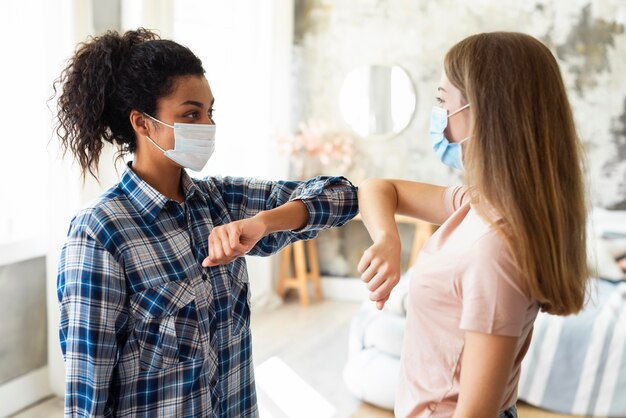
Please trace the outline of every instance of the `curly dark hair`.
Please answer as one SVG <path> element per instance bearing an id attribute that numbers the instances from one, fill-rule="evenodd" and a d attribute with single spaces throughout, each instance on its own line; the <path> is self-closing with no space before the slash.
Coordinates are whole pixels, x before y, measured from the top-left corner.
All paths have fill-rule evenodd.
<path id="1" fill-rule="evenodd" d="M 69 151 L 80 165 L 83 177 L 88 172 L 97 179 L 98 161 L 105 141 L 118 146 L 119 156 L 134 152 L 136 148 L 136 137 L 129 118 L 132 109 L 155 115 L 157 100 L 170 94 L 177 76 L 201 75 L 205 73 L 200 59 L 188 48 L 170 40 L 161 40 L 155 32 L 142 28 L 121 34 L 111 30 L 100 36 L 89 38 L 86 42 L 79 44 L 74 55 L 53 86 L 55 96 L 60 85 L 61 91 L 57 104 L 58 108 L 56 129 L 64 155 Z"/>

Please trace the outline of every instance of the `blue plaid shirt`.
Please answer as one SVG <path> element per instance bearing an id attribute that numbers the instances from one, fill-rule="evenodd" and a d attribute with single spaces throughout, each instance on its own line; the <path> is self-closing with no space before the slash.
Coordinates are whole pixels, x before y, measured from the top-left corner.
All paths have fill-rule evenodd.
<path id="1" fill-rule="evenodd" d="M 125 171 L 120 183 L 109 190 L 92 206 L 80 212 L 72 221 L 60 261 L 57 286 L 61 312 L 60 339 L 66 367 L 65 416 L 132 417 L 244 417 L 258 415 L 251 351 L 248 276 L 244 257 L 227 265 L 205 268 L 200 264 L 207 255 L 207 238 L 213 227 L 246 218 L 296 199 L 302 200 L 309 212 L 309 222 L 303 230 L 273 233 L 260 240 L 249 254 L 265 256 L 275 253 L 293 241 L 314 238 L 320 229 L 343 225 L 358 212 L 356 188 L 343 177 L 319 177 L 303 182 L 284 181 L 274 182 L 245 178 L 219 177 L 196 180 L 183 173 L 184 205 L 166 198 L 142 180 L 130 168 Z"/>

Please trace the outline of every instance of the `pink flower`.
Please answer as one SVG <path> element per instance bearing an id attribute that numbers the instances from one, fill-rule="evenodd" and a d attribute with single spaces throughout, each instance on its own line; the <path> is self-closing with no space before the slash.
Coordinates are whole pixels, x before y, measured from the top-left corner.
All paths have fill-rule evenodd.
<path id="1" fill-rule="evenodd" d="M 339 132 L 330 132 L 323 121 L 311 119 L 305 122 L 300 122 L 298 134 L 290 135 L 278 135 L 276 138 L 277 146 L 280 153 L 292 156 L 295 162 L 301 165 L 307 165 L 305 155 L 309 158 L 317 158 L 319 162 L 322 166 L 332 166 L 341 171 L 345 171 L 353 165 L 355 151 L 354 142 L 354 138 L 350 134 Z"/>

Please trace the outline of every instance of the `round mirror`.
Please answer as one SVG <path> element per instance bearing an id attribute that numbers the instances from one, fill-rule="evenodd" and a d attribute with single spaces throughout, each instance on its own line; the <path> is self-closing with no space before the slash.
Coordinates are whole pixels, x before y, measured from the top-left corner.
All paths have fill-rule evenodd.
<path id="1" fill-rule="evenodd" d="M 340 93 L 340 110 L 343 118 L 350 127 L 364 139 L 387 138 L 397 134 L 407 127 L 413 116 L 416 104 L 416 94 L 413 84 L 406 71 L 398 66 L 391 66 L 372 65 L 358 68 L 349 73 L 342 85 Z"/>

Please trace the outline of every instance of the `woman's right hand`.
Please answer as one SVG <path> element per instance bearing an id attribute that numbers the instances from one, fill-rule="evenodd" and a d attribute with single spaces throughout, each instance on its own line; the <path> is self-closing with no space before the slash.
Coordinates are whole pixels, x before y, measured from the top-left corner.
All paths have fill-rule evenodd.
<path id="1" fill-rule="evenodd" d="M 376 242 L 365 251 L 358 265 L 358 270 L 361 274 L 361 279 L 365 282 L 367 287 L 370 292 L 370 300 L 375 301 L 377 309 L 382 310 L 392 290 L 398 283 L 400 279 L 400 264 L 401 244 L 398 236 L 392 237 L 383 237 Z"/>

